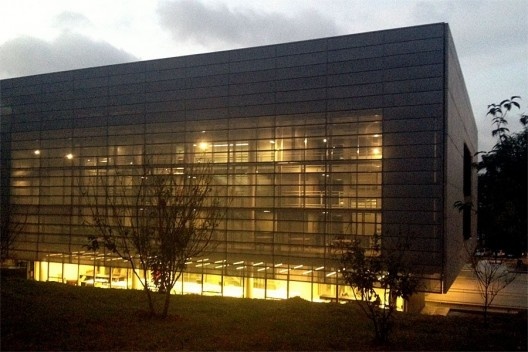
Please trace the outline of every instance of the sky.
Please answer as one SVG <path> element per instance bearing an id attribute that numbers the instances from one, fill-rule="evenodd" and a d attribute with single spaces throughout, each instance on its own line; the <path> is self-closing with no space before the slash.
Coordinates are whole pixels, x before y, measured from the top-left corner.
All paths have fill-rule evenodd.
<path id="1" fill-rule="evenodd" d="M 264 0 L 2 0 L 0 4 L 0 79 L 89 67 L 263 45 L 440 22 L 449 23 L 479 131 L 479 150 L 490 150 L 496 141 L 490 137 L 491 118 L 486 115 L 488 105 L 515 96 L 522 96 L 520 112 L 528 112 L 528 0 Z M 520 127 L 516 110 L 510 119 L 510 130 L 519 131 Z"/>

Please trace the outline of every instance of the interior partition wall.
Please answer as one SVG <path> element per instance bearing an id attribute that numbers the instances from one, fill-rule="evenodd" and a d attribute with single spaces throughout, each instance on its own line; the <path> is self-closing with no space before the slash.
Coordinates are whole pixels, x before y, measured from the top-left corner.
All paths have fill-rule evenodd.
<path id="1" fill-rule="evenodd" d="M 86 239 L 95 232 L 88 222 L 89 206 L 81 195 L 82 187 L 97 179 L 117 189 L 133 185 L 147 156 L 157 171 L 184 175 L 198 159 L 210 162 L 215 193 L 224 198 L 229 208 L 215 236 L 215 250 L 199 258 L 191 258 L 177 291 L 280 299 L 297 295 L 310 300 L 346 298 L 347 287 L 339 285 L 338 265 L 331 246 L 339 241 L 360 240 L 366 247 L 372 244 L 373 235 L 400 236 L 402 228 L 415 235 L 414 263 L 427 282 L 426 291 L 439 292 L 445 287 L 444 271 L 456 272 L 461 264 L 447 261 L 446 238 L 463 227 L 455 217 L 450 228 L 445 227 L 445 185 L 463 183 L 446 172 L 446 93 L 453 81 L 464 86 L 459 76 L 447 80 L 446 23 L 245 49 L 32 76 L 1 81 L 2 131 L 2 208 L 8 206 L 14 219 L 24 219 L 24 226 L 13 251 L 19 259 L 34 262 L 34 276 L 39 279 L 117 287 L 137 287 L 124 261 L 105 251 L 89 252 Z M 453 136 L 457 143 L 477 134 L 468 126 L 469 136 Z"/>

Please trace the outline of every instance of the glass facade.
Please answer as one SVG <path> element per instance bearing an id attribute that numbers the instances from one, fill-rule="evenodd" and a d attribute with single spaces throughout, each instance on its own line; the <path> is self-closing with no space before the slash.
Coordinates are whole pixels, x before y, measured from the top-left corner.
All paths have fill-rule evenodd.
<path id="1" fill-rule="evenodd" d="M 354 238 L 368 247 L 374 234 L 398 237 L 406 230 L 413 235 L 412 261 L 418 275 L 424 278 L 426 292 L 446 292 L 464 263 L 461 258 L 465 240 L 476 237 L 476 217 L 464 217 L 451 206 L 455 201 L 476 195 L 476 173 L 464 173 L 464 155 L 474 155 L 477 149 L 477 131 L 447 23 L 421 26 L 267 46 L 8 79 L 0 81 L 0 173 L 1 177 L 0 216 L 25 223 L 12 252 L 19 259 L 34 263 L 34 278 L 107 287 L 137 287 L 125 262 L 102 250 L 95 253 L 86 250 L 87 238 L 95 232 L 87 222 L 91 214 L 80 190 L 99 179 L 113 191 L 132 186 L 147 156 L 157 172 L 184 175 L 200 159 L 210 162 L 215 193 L 228 203 L 227 215 L 216 233 L 211 252 L 200 258 L 189 258 L 185 275 L 174 291 L 266 298 L 301 296 L 311 300 L 347 298 L 347 287 L 340 285 L 332 244 Z M 98 188 L 100 202 L 104 201 L 104 190 Z"/>
<path id="2" fill-rule="evenodd" d="M 303 287 L 308 283 L 336 283 L 336 270 L 330 245 L 337 240 L 360 237 L 367 245 L 374 233 L 381 233 L 382 151 L 381 115 L 377 110 L 338 116 L 310 115 L 208 120 L 180 123 L 149 123 L 108 128 L 63 129 L 38 133 L 12 133 L 11 176 L 12 187 L 11 200 L 22 206 L 20 216 L 29 213 L 24 233 L 17 248 L 35 253 L 39 262 L 37 278 L 41 279 L 94 284 L 93 274 L 95 269 L 95 285 L 114 287 L 137 286 L 126 284 L 131 274 L 115 273 L 125 263 L 108 253 L 91 253 L 86 251 L 87 237 L 95 231 L 88 223 L 91 209 L 82 195 L 82 187 L 104 177 L 104 183 L 119 190 L 131 184 L 146 155 L 154 156 L 152 166 L 160 172 L 184 173 L 189 164 L 205 159 L 212 162 L 214 193 L 226 199 L 227 214 L 215 236 L 214 251 L 205 258 L 190 258 L 181 292 L 210 292 L 240 296 L 273 297 L 306 296 L 313 301 L 323 295 Z M 243 278 L 254 280 L 253 285 L 243 284 Z"/>

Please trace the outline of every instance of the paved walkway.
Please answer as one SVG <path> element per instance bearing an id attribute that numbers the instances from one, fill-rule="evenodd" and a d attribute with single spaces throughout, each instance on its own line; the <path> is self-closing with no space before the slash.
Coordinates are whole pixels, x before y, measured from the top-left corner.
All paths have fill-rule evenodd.
<path id="1" fill-rule="evenodd" d="M 482 298 L 478 290 L 477 282 L 470 268 L 465 267 L 461 272 L 449 290 L 447 294 L 426 294 L 425 299 L 426 305 L 422 313 L 426 314 L 441 315 L 447 315 L 450 309 L 456 308 L 471 309 L 481 309 L 482 305 Z M 490 306 L 490 311 L 500 311 L 504 312 L 528 309 L 528 275 L 525 271 L 518 274 L 515 280 L 498 294 Z"/>

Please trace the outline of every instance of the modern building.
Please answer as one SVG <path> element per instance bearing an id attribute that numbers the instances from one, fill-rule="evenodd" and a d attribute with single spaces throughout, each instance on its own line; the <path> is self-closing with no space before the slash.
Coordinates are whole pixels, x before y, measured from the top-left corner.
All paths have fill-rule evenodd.
<path id="1" fill-rule="evenodd" d="M 462 266 L 464 241 L 476 236 L 476 220 L 469 211 L 461 215 L 453 206 L 456 200 L 476 201 L 476 175 L 471 166 L 477 146 L 477 130 L 451 34 L 446 23 L 420 26 L 211 53 L 37 75 L 0 81 L 1 123 L 1 213 L 25 224 L 13 252 L 18 259 L 29 262 L 35 279 L 113 287 L 135 287 L 139 286 L 124 261 L 103 250 L 94 253 L 86 249 L 87 238 L 94 230 L 85 221 L 89 213 L 77 186 L 92 177 L 105 177 L 110 184 L 117 173 L 133 175 L 143 162 L 143 155 L 155 155 L 156 167 L 182 171 L 204 152 L 213 163 L 215 186 L 222 196 L 230 198 L 228 212 L 215 238 L 215 252 L 201 258 L 190 258 L 185 275 L 176 288 L 177 292 L 264 298 L 284 298 L 297 296 L 315 301 L 345 297 L 348 289 L 341 284 L 332 244 L 340 240 L 360 239 L 367 247 L 375 233 L 385 237 L 404 232 L 413 234 L 413 259 L 426 283 L 425 292 L 446 293 Z"/>

